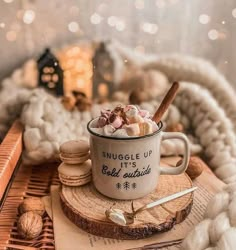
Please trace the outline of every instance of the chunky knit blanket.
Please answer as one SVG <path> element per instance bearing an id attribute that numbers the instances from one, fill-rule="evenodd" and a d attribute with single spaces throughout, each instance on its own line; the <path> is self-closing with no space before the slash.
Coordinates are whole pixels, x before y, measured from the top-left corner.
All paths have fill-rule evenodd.
<path id="1" fill-rule="evenodd" d="M 236 249 L 236 243 L 236 164 L 236 106 L 233 89 L 224 77 L 209 63 L 201 59 L 177 55 L 172 55 L 157 57 L 145 57 L 135 54 L 130 50 L 118 44 L 112 44 L 111 49 L 116 55 L 118 68 L 121 73 L 125 67 L 122 63 L 127 58 L 130 63 L 145 70 L 154 69 L 162 72 L 171 80 L 181 80 L 180 92 L 165 119 L 166 123 L 181 121 L 186 128 L 190 127 L 194 137 L 192 141 L 192 152 L 196 153 L 203 150 L 209 165 L 218 177 L 228 184 L 222 192 L 218 193 L 209 204 L 206 211 L 205 219 L 191 231 L 182 244 L 182 249 L 192 249 L 196 250 L 211 249 Z M 0 93 L 0 104 L 1 108 L 0 117 L 0 136 L 3 137 L 13 120 L 19 116 L 25 127 L 24 138 L 25 149 L 24 154 L 24 163 L 38 163 L 57 159 L 59 145 L 68 140 L 81 138 L 88 139 L 88 135 L 86 127 L 88 121 L 99 114 L 99 110 L 103 107 L 110 108 L 114 107 L 117 103 L 94 104 L 91 112 L 69 112 L 61 105 L 60 100 L 51 96 L 41 89 L 30 90 L 18 85 L 22 82 L 18 68 L 18 75 L 14 74 L 2 82 L 2 89 Z M 162 146 L 162 154 L 180 154 L 182 146 L 175 141 L 171 142 L 165 141 Z M 142 103 L 141 107 L 148 109 L 152 112 L 159 104 L 155 101 Z"/>

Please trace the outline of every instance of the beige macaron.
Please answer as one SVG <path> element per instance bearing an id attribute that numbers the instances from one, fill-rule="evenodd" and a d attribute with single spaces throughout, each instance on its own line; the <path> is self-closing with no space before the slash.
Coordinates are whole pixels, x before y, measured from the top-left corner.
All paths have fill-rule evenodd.
<path id="1" fill-rule="evenodd" d="M 92 161 L 88 160 L 87 161 L 80 165 L 80 167 L 75 167 L 72 165 L 64 163 L 61 163 L 59 167 L 58 168 L 59 178 L 62 184 L 69 186 L 80 186 L 90 182 L 92 178 L 91 166 L 91 162 Z"/>
<path id="2" fill-rule="evenodd" d="M 63 143 L 60 147 L 60 157 L 63 162 L 69 164 L 79 164 L 84 162 L 88 160 L 90 156 L 89 151 L 89 144 L 87 141 L 83 140 L 73 140 Z"/>

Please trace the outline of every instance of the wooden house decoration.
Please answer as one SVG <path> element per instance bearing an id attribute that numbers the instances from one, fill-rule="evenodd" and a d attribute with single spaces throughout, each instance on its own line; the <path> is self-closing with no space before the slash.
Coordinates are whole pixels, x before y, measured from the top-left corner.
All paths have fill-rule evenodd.
<path id="1" fill-rule="evenodd" d="M 64 94 L 63 81 L 63 72 L 62 68 L 61 68 L 58 60 L 51 52 L 48 48 L 47 48 L 43 54 L 40 57 L 37 62 L 38 66 L 39 77 L 38 80 L 38 85 L 47 89 L 52 93 L 58 95 L 56 96 L 61 96 Z"/>
<path id="2" fill-rule="evenodd" d="M 112 58 L 109 52 L 106 47 L 108 45 L 104 42 L 101 42 L 99 46 L 95 51 L 94 55 L 92 59 L 93 67 L 93 80 L 92 95 L 94 99 L 101 98 L 107 98 L 111 96 L 113 89 L 113 81 L 114 63 Z"/>

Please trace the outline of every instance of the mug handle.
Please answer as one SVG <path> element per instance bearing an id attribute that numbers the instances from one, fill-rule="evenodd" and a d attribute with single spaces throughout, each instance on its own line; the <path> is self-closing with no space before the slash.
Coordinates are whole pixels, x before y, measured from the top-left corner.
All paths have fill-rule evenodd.
<path id="1" fill-rule="evenodd" d="M 176 167 L 161 167 L 160 170 L 160 174 L 173 175 L 177 175 L 183 173 L 186 169 L 188 165 L 190 156 L 190 145 L 187 136 L 182 133 L 178 132 L 162 132 L 162 140 L 171 139 L 179 139 L 183 141 L 184 143 L 184 153 L 182 163 L 180 166 Z"/>

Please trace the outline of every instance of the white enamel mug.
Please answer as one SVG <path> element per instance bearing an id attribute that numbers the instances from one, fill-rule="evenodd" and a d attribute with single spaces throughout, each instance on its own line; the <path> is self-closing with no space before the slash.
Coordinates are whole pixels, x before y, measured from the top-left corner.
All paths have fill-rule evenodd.
<path id="1" fill-rule="evenodd" d="M 121 138 L 111 137 L 98 134 L 94 132 L 90 129 L 91 125 L 96 119 L 89 122 L 87 127 L 90 134 L 90 146 L 92 165 L 93 182 L 97 190 L 104 195 L 116 199 L 128 200 L 140 198 L 151 192 L 157 187 L 159 175 L 177 175 L 183 173 L 186 169 L 189 161 L 190 153 L 190 146 L 187 138 L 183 133 L 175 132 L 162 132 L 162 122 L 159 123 L 159 130 L 151 134 L 139 137 Z M 167 139 L 179 139 L 184 142 L 183 160 L 181 165 L 177 167 L 160 167 L 160 151 L 161 141 Z"/>

